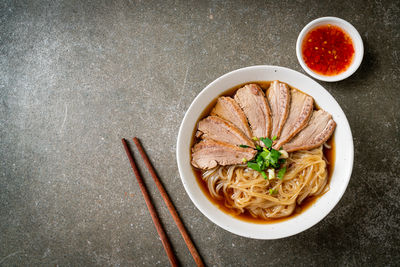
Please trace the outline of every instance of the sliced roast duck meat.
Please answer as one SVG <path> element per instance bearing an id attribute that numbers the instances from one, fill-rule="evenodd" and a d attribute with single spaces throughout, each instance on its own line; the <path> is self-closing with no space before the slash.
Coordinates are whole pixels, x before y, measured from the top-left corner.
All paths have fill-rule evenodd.
<path id="1" fill-rule="evenodd" d="M 239 89 L 238 89 L 234 97 L 235 101 L 239 104 L 247 118 L 251 128 L 252 132 L 252 136 L 257 137 L 270 137 L 271 127 L 271 116 L 269 107 L 266 99 L 264 94 L 262 90 L 258 85 L 254 84 L 249 84 Z"/>
<path id="2" fill-rule="evenodd" d="M 292 139 L 287 143 L 283 145 L 283 149 L 289 152 L 300 150 L 309 150 L 318 147 L 327 141 L 331 136 L 335 130 L 336 124 L 331 115 L 323 110 L 313 111 L 312 116 L 307 126 Z"/>
<path id="3" fill-rule="evenodd" d="M 277 149 L 281 147 L 288 152 L 292 152 L 300 150 L 308 150 L 318 147 L 328 140 L 334 132 L 336 125 L 330 114 L 322 110 L 313 110 L 314 102 L 313 98 L 298 90 L 289 88 L 286 84 L 274 81 L 266 93 L 267 99 L 259 86 L 255 84 L 249 84 L 237 90 L 233 100 L 231 97 L 220 97 L 210 115 L 199 122 L 196 136 L 204 139 L 192 146 L 192 159 L 191 164 L 195 167 L 201 169 L 209 169 L 220 165 L 224 166 L 229 165 L 241 164 L 243 159 L 252 160 L 258 152 L 254 148 L 255 144 L 250 137 L 278 137 L 273 144 L 273 148 Z M 239 145 L 245 145 L 250 147 L 243 147 Z"/>
<path id="4" fill-rule="evenodd" d="M 218 165 L 223 165 L 221 166 L 238 164 L 242 163 L 243 158 L 249 160 L 253 159 L 257 152 L 257 151 L 251 148 L 243 148 L 238 146 L 223 142 L 217 141 L 210 139 L 205 139 L 194 145 L 192 149 L 192 160 L 191 162 L 194 167 L 201 169 L 210 169 L 215 167 Z"/>
<path id="5" fill-rule="evenodd" d="M 219 97 L 215 106 L 211 112 L 211 114 L 222 118 L 232 123 L 244 133 L 248 138 L 252 138 L 251 130 L 248 124 L 247 118 L 238 104 L 235 100 L 230 97 L 226 97 L 222 96 L 223 97 Z"/>
<path id="6" fill-rule="evenodd" d="M 271 110 L 272 124 L 272 130 L 271 137 L 275 137 L 279 138 L 281 134 L 282 129 L 285 123 L 289 113 L 290 101 L 290 92 L 289 87 L 285 84 L 278 81 L 273 81 L 270 86 L 266 93 Z"/>
<path id="7" fill-rule="evenodd" d="M 240 130 L 234 125 L 230 122 L 219 117 L 215 116 L 209 116 L 202 120 L 198 124 L 198 131 L 196 134 L 197 137 L 201 137 L 203 139 L 211 139 L 228 143 L 235 145 L 246 145 L 254 148 L 254 143 Z"/>
<path id="8" fill-rule="evenodd" d="M 311 116 L 313 109 L 313 98 L 310 96 L 295 89 L 291 89 L 291 98 L 290 103 L 289 114 L 287 119 L 282 129 L 280 137 L 273 146 L 275 149 L 279 149 L 283 145 L 288 142 L 298 133 L 307 126 L 307 124 Z"/>

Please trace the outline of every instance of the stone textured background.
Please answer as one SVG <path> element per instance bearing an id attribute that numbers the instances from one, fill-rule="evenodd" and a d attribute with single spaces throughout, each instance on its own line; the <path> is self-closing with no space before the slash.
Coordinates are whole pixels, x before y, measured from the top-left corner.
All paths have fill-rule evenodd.
<path id="1" fill-rule="evenodd" d="M 1 1 L 0 6 L 0 265 L 9 266 L 79 266 L 95 265 L 106 266 L 167 266 L 168 262 L 120 142 L 121 137 L 139 136 L 205 262 L 211 266 L 289 266 L 293 265 L 314 266 L 399 265 L 400 217 L 399 212 L 400 188 L 400 100 L 399 96 L 400 68 L 400 4 L 396 1 L 355 1 L 339 4 L 335 1 L 88 1 Z M 180 182 L 175 155 L 177 132 L 184 114 L 194 97 L 209 83 L 226 72 L 250 65 L 267 64 L 284 66 L 303 72 L 296 58 L 295 47 L 297 36 L 303 26 L 313 19 L 328 15 L 337 16 L 350 21 L 359 31 L 365 44 L 365 56 L 361 67 L 353 76 L 339 83 L 321 83 L 338 101 L 348 117 L 355 140 L 355 160 L 353 174 L 348 188 L 341 201 L 325 219 L 314 227 L 298 235 L 281 240 L 265 241 L 247 239 L 229 233 L 213 224 L 194 207 Z M 147 172 L 143 171 L 144 178 L 181 264 L 190 267 L 194 262 Z"/>

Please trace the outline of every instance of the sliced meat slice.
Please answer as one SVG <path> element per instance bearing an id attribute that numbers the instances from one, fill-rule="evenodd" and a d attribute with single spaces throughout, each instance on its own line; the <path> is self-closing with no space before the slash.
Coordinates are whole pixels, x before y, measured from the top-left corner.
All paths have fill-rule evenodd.
<path id="1" fill-rule="evenodd" d="M 270 137 L 271 127 L 271 119 L 270 110 L 264 94 L 260 87 L 255 84 L 249 84 L 239 89 L 238 89 L 234 97 L 235 101 L 237 102 L 244 112 L 249 122 L 252 132 L 252 136 L 257 137 Z"/>
<path id="2" fill-rule="evenodd" d="M 235 145 L 246 145 L 254 148 L 254 143 L 240 130 L 234 125 L 230 122 L 219 117 L 215 116 L 209 116 L 199 122 L 198 127 L 198 131 L 196 134 L 197 137 L 201 137 L 203 139 L 211 139 L 228 143 Z"/>
<path id="3" fill-rule="evenodd" d="M 228 165 L 238 164 L 242 163 L 243 158 L 250 160 L 254 158 L 257 152 L 257 151 L 251 148 L 242 148 L 228 143 L 217 141 L 210 139 L 205 139 L 194 145 L 192 149 L 192 159 L 191 164 L 195 167 L 201 169 L 210 169 L 216 167 L 218 164 L 223 166 Z"/>
<path id="4" fill-rule="evenodd" d="M 304 128 L 305 128 L 311 116 L 313 109 L 313 98 L 310 96 L 295 89 L 291 89 L 291 99 L 288 117 L 282 129 L 281 135 L 279 139 L 275 143 L 272 148 L 278 149 L 284 144 L 288 142 L 298 133 Z"/>
<path id="5" fill-rule="evenodd" d="M 300 132 L 289 142 L 283 145 L 283 149 L 289 152 L 300 150 L 309 150 L 318 147 L 327 141 L 331 136 L 335 130 L 336 124 L 332 117 L 329 113 L 322 110 L 318 110 L 313 112 L 312 116 L 307 126 Z"/>
<path id="6" fill-rule="evenodd" d="M 231 122 L 245 134 L 248 138 L 252 138 L 251 130 L 246 117 L 242 110 L 236 101 L 230 97 L 219 97 L 215 106 L 211 112 L 211 116 L 212 115 L 218 116 L 226 120 Z"/>
<path id="7" fill-rule="evenodd" d="M 272 125 L 272 130 L 271 137 L 275 137 L 279 138 L 283 127 L 285 123 L 289 113 L 290 99 L 290 94 L 289 87 L 285 84 L 275 80 L 267 91 L 267 98 L 271 109 Z"/>

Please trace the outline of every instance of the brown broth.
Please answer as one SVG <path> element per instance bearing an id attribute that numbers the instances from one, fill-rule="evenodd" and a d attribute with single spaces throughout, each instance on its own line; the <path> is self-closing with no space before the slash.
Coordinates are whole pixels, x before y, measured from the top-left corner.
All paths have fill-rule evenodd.
<path id="1" fill-rule="evenodd" d="M 231 216 L 240 220 L 253 223 L 262 224 L 278 223 L 292 218 L 304 211 L 314 204 L 321 195 L 316 197 L 307 197 L 301 204 L 296 206 L 295 211 L 290 215 L 282 218 L 272 219 L 255 218 L 247 211 L 240 213 L 230 208 L 226 207 L 224 199 L 214 199 L 209 192 L 206 182 L 202 178 L 202 174 L 201 170 L 197 169 L 192 166 L 192 169 L 197 181 L 198 185 L 209 200 L 222 211 Z M 233 96 L 237 90 L 247 84 L 252 83 L 258 84 L 264 91 L 268 89 L 272 81 L 256 81 L 254 82 L 249 82 L 241 84 L 225 91 L 212 101 L 209 104 L 200 115 L 192 134 L 192 142 L 190 148 L 199 141 L 195 134 L 197 130 L 197 126 L 199 121 L 209 115 L 216 103 L 219 96 Z M 334 169 L 335 157 L 335 148 L 334 133 L 331 138 L 326 142 L 332 149 L 323 148 L 323 152 L 328 164 L 327 163 L 328 175 L 328 181 L 327 185 L 328 187 Z M 320 107 L 314 102 L 315 109 L 320 109 Z M 289 85 L 288 86 L 292 89 L 300 90 Z"/>

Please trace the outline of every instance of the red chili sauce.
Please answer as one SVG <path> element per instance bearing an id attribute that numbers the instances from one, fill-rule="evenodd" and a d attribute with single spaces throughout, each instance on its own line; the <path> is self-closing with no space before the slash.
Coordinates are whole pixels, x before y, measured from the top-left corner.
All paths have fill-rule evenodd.
<path id="1" fill-rule="evenodd" d="M 352 62 L 355 52 L 352 39 L 350 37 L 346 32 L 339 27 L 330 24 L 317 27 L 308 32 L 303 41 L 302 48 L 302 52 L 303 58 L 307 66 L 316 73 L 327 76 L 333 76 L 342 73 L 349 67 Z"/>

